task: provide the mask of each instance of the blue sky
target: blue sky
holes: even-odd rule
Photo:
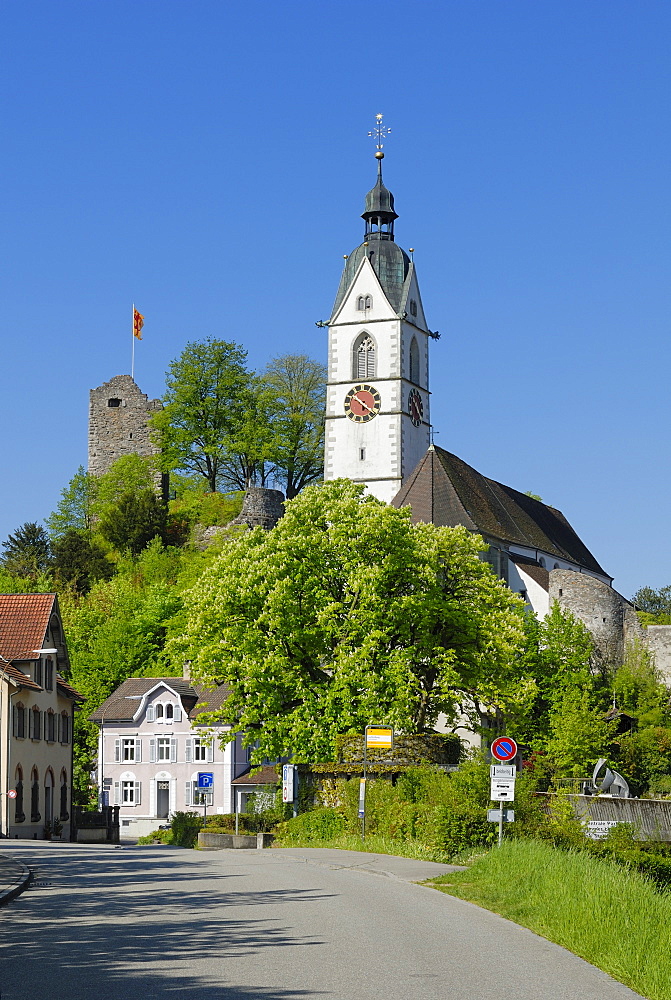
[[[625,595],[644,585],[671,583],[671,546],[667,510],[671,487],[670,368],[670,7],[667,2],[481,0],[404,3],[376,0],[232,4],[207,0],[116,0],[112,3],[25,1],[0,11],[0,82],[4,99],[0,216],[4,247],[0,280],[3,380],[1,539],[23,522],[45,518],[86,454],[88,389],[130,369],[131,302],[146,315],[144,339],[136,351],[136,380],[150,396],[162,395],[165,368],[189,340],[214,336],[240,342],[257,368],[281,352],[304,352],[324,360],[326,340],[314,321],[328,317],[345,255],[361,241],[363,197],[376,176],[372,141],[366,136],[379,110],[393,131],[385,147],[385,180],[396,197],[398,242],[413,248],[429,324],[443,335],[431,354],[432,414],[439,443],[494,479],[537,494],[562,510]]]

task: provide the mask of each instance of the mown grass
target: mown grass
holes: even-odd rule
[[[376,853],[443,863],[451,863],[451,855],[415,841],[401,841],[379,835],[367,835],[363,842],[360,835],[341,834],[330,838],[303,837],[299,836],[281,837],[275,841],[274,846],[286,848],[296,847],[336,849]]]
[[[513,840],[474,859],[466,871],[443,876],[430,882],[437,888],[491,910],[570,950],[650,1000],[671,1000],[671,894],[660,891],[646,878],[615,863],[580,852],[557,849],[548,844],[529,840]]]

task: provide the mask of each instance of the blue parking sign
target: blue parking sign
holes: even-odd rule
[[[214,785],[214,776],[213,772],[198,772],[197,777],[197,786],[198,790],[212,790]]]

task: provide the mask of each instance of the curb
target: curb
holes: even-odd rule
[[[1,857],[14,864],[16,868],[15,883],[8,888],[0,891],[0,906],[5,905],[22,893],[26,889],[32,878],[33,873],[26,865],[21,862],[6,856]]]

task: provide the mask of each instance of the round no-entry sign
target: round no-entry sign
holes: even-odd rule
[[[518,749],[516,741],[510,737],[504,736],[495,739],[491,746],[491,752],[493,757],[500,762],[508,762],[514,759],[518,753]]]

